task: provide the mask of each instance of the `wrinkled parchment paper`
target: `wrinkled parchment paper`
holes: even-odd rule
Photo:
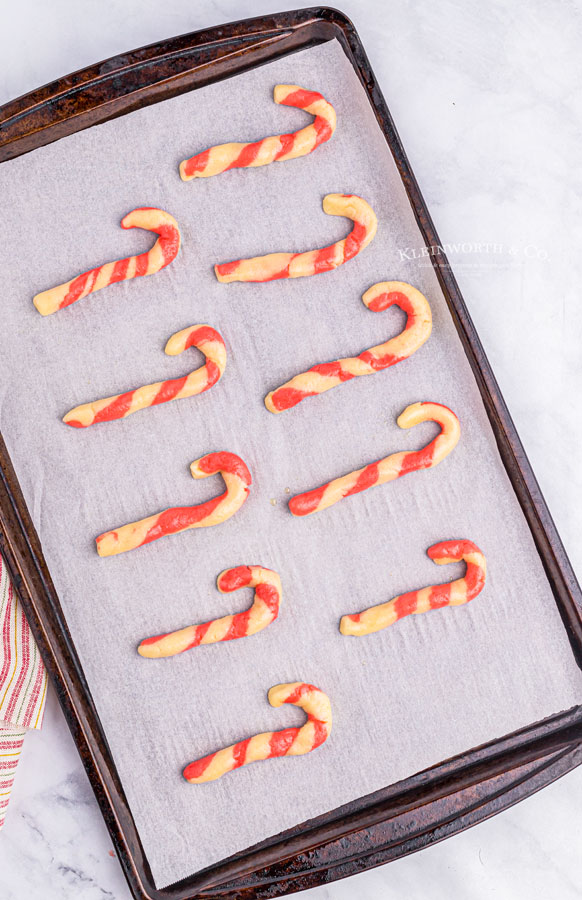
[[[582,681],[538,556],[498,454],[479,395],[432,270],[397,251],[423,245],[392,159],[363,90],[338,43],[332,42],[87,130],[0,166],[2,274],[1,394],[0,423],[158,887],[165,886],[254,843],[454,755],[582,701]],[[400,331],[405,317],[397,310],[373,315],[359,299],[370,284],[387,279],[410,281],[427,295],[435,315],[432,338],[416,355],[388,371],[352,381],[277,417],[264,409],[266,392],[315,363],[358,353]],[[296,708],[270,709],[267,688],[294,679],[311,681],[330,694],[335,724],[330,740],[312,755],[255,764],[208,785],[190,786],[180,772],[189,761],[251,734],[302,722]],[[273,105],[272,87],[282,81],[321,91],[337,107],[338,127],[333,139],[307,158],[183,184],[176,169],[180,160],[217,142],[255,139],[303,126],[306,114]],[[173,505],[202,502],[222,490],[220,478],[192,482],[187,465],[205,452],[222,448],[241,454],[253,473],[252,494],[238,514],[220,527],[191,531],[114,558],[98,558],[93,539],[101,532]],[[394,422],[407,403],[435,400],[455,409],[463,426],[460,444],[442,464],[351,498],[310,519],[294,519],[287,510],[288,497],[397,450],[421,448],[437,431],[431,423],[403,432]],[[210,323],[224,335],[230,357],[224,379],[207,393],[135,414],[127,420],[75,431],[59,421],[67,409],[84,402],[190,371],[201,363],[196,350],[168,359],[162,349],[171,333],[195,323]],[[253,638],[196,649],[173,659],[143,660],[134,650],[141,638],[248,607],[252,594],[219,595],[214,578],[226,567],[247,563],[273,567],[281,574],[285,597],[278,622]],[[334,273],[261,285],[218,284],[212,264],[273,251],[311,249],[345,236],[351,223],[323,215],[321,201],[327,192],[358,192],[376,209],[380,228],[369,249]],[[459,576],[462,565],[437,568],[424,553],[434,541],[468,537],[481,546],[490,564],[486,589],[470,606],[413,616],[370,638],[344,638],[337,629],[340,616],[414,588]],[[178,218],[184,246],[175,264],[154,276],[110,287],[45,320],[32,306],[32,295],[100,263],[148,248],[151,235],[120,230],[121,216],[140,205],[159,206]]]

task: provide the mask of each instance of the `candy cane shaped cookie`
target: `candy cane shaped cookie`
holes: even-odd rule
[[[194,461],[190,467],[191,476],[196,479],[202,479],[218,473],[222,474],[227,490],[222,494],[204,503],[189,507],[175,507],[99,535],[96,540],[98,554],[102,557],[116,555],[136,548],[168,535],[180,533],[191,528],[208,527],[220,524],[235,514],[247,499],[252,481],[250,473],[244,461],[234,453],[223,451],[208,454]]]
[[[214,146],[180,163],[180,175],[183,181],[188,181],[194,178],[206,178],[236,168],[259,167],[275,161],[286,161],[309,154],[321,144],[329,140],[336,128],[336,116],[334,108],[320,93],[306,90],[295,85],[277,85],[274,89],[274,101],[278,104],[300,108],[315,116],[313,123],[294,133],[270,137],[251,143],[230,143]]]
[[[428,556],[436,563],[440,565],[463,560],[466,564],[465,576],[451,582],[432,586],[400,595],[389,601],[369,608],[360,613],[342,616],[340,624],[340,632],[345,635],[361,636],[382,630],[405,616],[422,613],[447,606],[456,606],[468,603],[482,591],[486,578],[486,560],[481,550],[470,540],[450,540],[435,544],[428,549]]]
[[[206,357],[206,363],[187,376],[147,385],[132,391],[77,406],[64,416],[63,422],[73,427],[84,428],[99,423],[124,418],[139,410],[175,399],[187,398],[206,391],[219,381],[226,367],[226,349],[221,335],[214,329],[207,325],[195,325],[174,334],[168,341],[165,348],[165,354],[175,356],[192,347],[199,349]]]
[[[280,577],[275,571],[258,566],[249,566],[243,565],[223,571],[218,577],[217,584],[220,593],[229,593],[245,587],[254,588],[254,600],[252,606],[244,612],[229,615],[197,625],[193,625],[171,633],[156,636],[143,640],[138,647],[138,653],[145,658],[156,658],[173,656],[203,644],[210,644],[242,638],[256,633],[264,629],[277,618],[282,594]]]
[[[409,284],[394,281],[375,284],[363,296],[363,303],[373,311],[382,311],[394,305],[406,312],[407,320],[404,330],[398,335],[384,343],[364,351],[357,357],[344,358],[316,365],[307,371],[297,375],[274,391],[269,393],[265,399],[265,405],[270,412],[277,413],[295,406],[306,398],[320,394],[356,377],[375,373],[394,365],[409,357],[427,341],[432,329],[432,317],[430,307],[424,295]]]
[[[264,282],[286,278],[305,277],[333,270],[354,257],[370,243],[376,234],[377,220],[375,213],[366,201],[356,195],[346,194],[327,194],[323,201],[323,211],[329,215],[344,216],[354,221],[354,227],[347,237],[327,247],[321,249],[298,253],[282,252],[215,265],[216,276],[219,281],[227,283],[236,281],[249,282]]]
[[[344,498],[368,489],[368,488],[394,480],[416,470],[429,468],[437,465],[455,448],[460,436],[460,424],[455,413],[445,406],[432,402],[418,402],[407,407],[396,420],[400,428],[408,428],[426,421],[433,421],[441,425],[441,432],[427,445],[419,451],[405,451],[394,453],[365,467],[333,480],[311,491],[294,496],[289,502],[289,508],[294,516],[306,516],[328,508]]]
[[[161,209],[145,207],[133,210],[121,220],[121,227],[127,229],[137,227],[159,234],[158,238],[151,249],[145,253],[108,263],[84,273],[65,283],[40,293],[33,298],[33,303],[41,315],[47,316],[78,301],[91,293],[118,282],[156,273],[171,263],[175,258],[179,250],[181,237],[177,222],[171,215]]]
[[[184,778],[191,783],[201,783],[215,780],[233,770],[256,761],[277,757],[302,755],[310,752],[325,742],[329,736],[332,726],[332,713],[329,698],[323,691],[313,685],[301,682],[277,684],[268,691],[269,703],[274,707],[279,707],[286,703],[295,705],[303,709],[307,715],[307,721],[303,726],[288,728],[280,731],[261,733],[216,752],[189,764],[183,771]]]

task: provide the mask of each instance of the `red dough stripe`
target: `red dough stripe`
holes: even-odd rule
[[[272,393],[271,400],[272,411],[279,412],[294,407],[308,397],[317,395],[318,391],[309,391],[301,390],[289,387],[281,387]]]
[[[236,159],[229,165],[225,171],[235,168],[241,168],[248,167],[253,163],[257,156],[263,142],[259,140],[259,142],[252,143],[245,145]]]
[[[317,118],[314,122],[314,128],[317,132],[316,147],[325,142],[328,141],[331,136],[332,132],[331,128],[328,122],[321,118]]]
[[[314,737],[312,749],[318,748],[321,744],[325,742],[329,734],[327,726],[325,722],[322,722],[316,719],[312,719],[314,727]]]
[[[288,751],[297,737],[299,730],[298,726],[279,731],[273,732],[269,743],[270,749],[269,758],[280,757],[286,755]]]
[[[251,739],[246,739],[236,744],[233,750],[234,764],[234,768],[237,768],[245,764],[246,756],[250,740]]]
[[[183,774],[187,781],[191,781],[200,777],[207,769],[216,755],[214,753],[189,764],[184,770]]]
[[[117,261],[114,265],[113,272],[110,278],[110,284],[125,280],[126,278],[130,260],[128,258]]]
[[[294,516],[303,516],[308,515],[314,512],[318,509],[325,492],[329,485],[325,484],[320,487],[296,496],[290,499],[289,504],[289,508]]]
[[[356,221],[352,230],[345,240],[344,251],[344,261],[348,261],[357,255],[361,249],[367,236],[367,229],[363,223]]]
[[[166,510],[158,515],[156,523],[148,531],[140,546],[149,543],[169,534],[177,533],[198,524],[211,515],[223,500],[224,494],[196,506],[190,507],[177,507]]]
[[[92,287],[95,282],[99,269],[94,269],[77,277],[71,282],[70,286],[65,295],[58,305],[59,309],[65,308],[78,300],[84,292],[87,285],[88,291],[86,292],[91,292]]]
[[[203,173],[208,163],[210,155],[210,148],[189,159],[185,165],[185,174],[192,177],[199,173]]]
[[[230,262],[221,264],[215,267],[219,273],[223,276],[227,276],[231,274],[236,271],[239,265],[242,260],[237,260]]]
[[[226,570],[220,575],[218,581],[219,590],[225,593],[234,591],[250,585],[252,578],[251,568],[248,566],[240,566]]]
[[[335,268],[334,260],[335,261],[336,248],[335,244],[322,248],[316,252],[315,260],[313,266],[314,271],[313,274],[318,274],[331,271]],[[288,277],[288,273],[284,276],[279,277]],[[346,245],[350,235],[346,239]],[[344,256],[344,262],[348,257]]]
[[[235,639],[239,639],[247,636],[251,613],[250,609],[238,614],[232,618],[232,622],[228,631],[222,640],[228,641]]]
[[[176,397],[183,389],[188,379],[188,375],[181,378],[170,380],[163,382],[153,400],[151,405],[157,405],[168,402]],[[118,418],[118,416],[111,416],[108,418]]]
[[[93,422],[94,424],[124,417],[129,410],[134,393],[134,391],[130,391],[116,397],[113,401],[95,415]]]
[[[300,699],[304,697],[305,695],[318,690],[314,685],[307,683],[298,683],[292,693],[291,692],[284,702],[293,705],[298,703]]]
[[[379,470],[378,463],[372,463],[360,472],[355,483],[347,492],[344,496],[350,496],[365,490],[373,486],[378,482],[379,476]]]
[[[282,134],[279,139],[281,144],[280,150],[277,153],[275,157],[275,161],[279,160],[282,157],[290,153],[293,148],[295,141],[295,134]]]
[[[444,584],[442,585],[436,585],[431,588],[429,601],[431,609],[441,608],[450,604],[451,594],[451,584]]]
[[[202,471],[209,475],[219,472],[224,472],[235,475],[239,478],[247,485],[251,484],[252,479],[248,468],[242,459],[235,454],[225,451],[221,451],[208,454],[200,459],[199,466]]]
[[[415,612],[418,599],[418,591],[412,591],[401,595],[394,600],[394,607],[397,619],[401,618]]]
[[[408,453],[403,457],[398,477],[401,477],[412,472],[422,469],[431,467],[433,463],[434,446],[430,444],[420,450]]]
[[[280,598],[280,595],[276,588],[269,584],[263,583],[256,586],[256,596],[268,609],[272,613],[274,618],[278,614]]]
[[[310,371],[328,377],[336,377],[342,382],[350,380],[355,376],[343,368],[343,360],[338,360],[333,362],[318,364],[312,367]]]
[[[185,349],[189,349],[193,347],[197,348],[204,343],[217,341],[224,342],[219,332],[210,326],[206,325],[201,325],[199,326],[193,326],[185,341]]]
[[[189,646],[194,647],[199,646],[203,642],[204,638],[210,627],[211,622],[201,624],[196,627],[195,636],[192,642]],[[150,639],[150,644],[157,640],[155,637],[154,639]]]
[[[299,88],[286,96],[286,98],[280,102],[284,105],[305,109],[310,105],[318,101],[325,100],[321,93],[307,90]]]

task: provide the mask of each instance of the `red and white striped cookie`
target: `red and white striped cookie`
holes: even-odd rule
[[[64,423],[77,428],[83,428],[99,423],[124,418],[139,410],[173,400],[191,397],[206,391],[219,381],[223,374],[226,366],[226,349],[221,335],[214,329],[207,325],[194,325],[174,334],[168,341],[165,348],[165,354],[175,356],[192,347],[199,349],[206,357],[206,363],[187,376],[143,386],[132,391],[77,406],[66,414],[63,419]]]
[[[210,644],[242,638],[256,633],[264,629],[277,618],[282,594],[280,577],[275,571],[259,566],[248,566],[244,565],[225,570],[218,576],[217,585],[220,592],[229,593],[245,587],[254,588],[254,601],[250,608],[243,612],[229,615],[197,625],[192,625],[177,631],[148,638],[142,641],[138,648],[138,653],[145,658],[156,658],[173,656],[203,644]]]
[[[320,93],[306,90],[296,85],[277,85],[274,90],[274,103],[300,108],[315,116],[314,122],[294,133],[268,137],[256,142],[246,143],[230,143],[214,146],[180,163],[180,176],[185,182],[195,178],[206,178],[236,168],[259,167],[275,161],[286,161],[306,155],[331,138],[336,126],[336,116],[334,108]]]
[[[301,682],[278,684],[268,691],[269,703],[275,708],[287,703],[301,707],[307,714],[307,721],[303,726],[262,733],[211,754],[188,765],[183,772],[185,779],[191,783],[201,783],[215,780],[235,769],[253,762],[277,757],[302,755],[310,752],[325,742],[329,736],[332,726],[332,715],[331,706],[328,696],[313,685]]]
[[[323,211],[330,215],[344,216],[354,221],[354,227],[347,237],[327,247],[301,253],[280,252],[254,258],[237,260],[215,266],[216,277],[221,282],[227,283],[236,281],[249,282],[264,282],[286,278],[305,277],[333,270],[357,255],[373,240],[377,229],[377,217],[367,202],[358,196],[349,194],[328,194],[323,199]]]
[[[333,480],[313,490],[294,496],[289,502],[289,508],[294,516],[306,516],[328,508],[344,498],[368,489],[368,488],[394,480],[416,470],[429,468],[438,464],[455,448],[460,436],[460,425],[457,416],[448,407],[432,402],[418,402],[407,407],[396,420],[400,428],[409,428],[422,422],[433,421],[438,423],[442,430],[429,444],[419,451],[405,451],[394,453],[365,467]]]
[[[192,528],[208,527],[222,523],[235,514],[247,499],[252,481],[250,473],[244,461],[236,454],[224,451],[207,454],[191,464],[190,469],[193,478],[202,479],[220,473],[226,485],[226,491],[217,497],[196,506],[170,508],[162,512],[102,534],[96,538],[97,552],[102,557],[120,554],[149,543],[167,535],[176,534]]]
[[[91,293],[115,283],[156,273],[171,263],[179,252],[181,237],[177,222],[170,214],[160,209],[145,207],[133,210],[121,220],[121,226],[126,229],[137,227],[159,234],[158,238],[151,249],[145,253],[105,264],[82,274],[67,282],[40,293],[33,298],[33,303],[41,315],[46,316],[72,304]]]
[[[395,304],[407,314],[407,321],[403,331],[386,342],[362,352],[358,357],[342,358],[330,362],[317,364],[307,371],[295,376],[276,390],[269,393],[265,399],[265,405],[270,412],[277,413],[295,406],[306,398],[318,395],[356,377],[373,374],[396,364],[409,357],[426,342],[432,331],[432,314],[428,302],[422,293],[409,284],[394,281],[375,284],[363,295],[363,303],[373,311],[382,311]]]
[[[440,565],[464,560],[467,568],[465,576],[451,582],[432,586],[400,595],[389,601],[369,608],[360,613],[342,616],[340,624],[340,632],[345,635],[361,636],[382,630],[404,617],[413,614],[418,614],[448,606],[456,606],[468,603],[482,591],[486,580],[486,560],[481,550],[470,540],[450,540],[435,544],[428,549],[428,556],[436,563]]]

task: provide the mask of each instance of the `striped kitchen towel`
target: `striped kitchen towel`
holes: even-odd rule
[[[3,560],[0,555],[0,627],[1,637],[0,660],[0,829],[2,829],[23,741],[27,730],[41,728],[47,688],[46,672]]]

